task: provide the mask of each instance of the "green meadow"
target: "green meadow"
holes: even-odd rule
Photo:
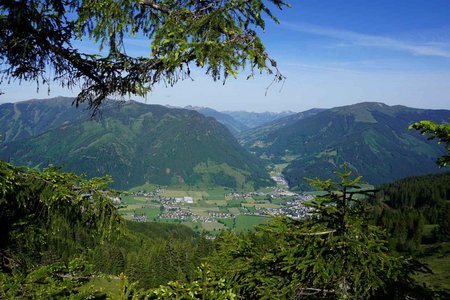
[[[216,234],[223,230],[232,230],[238,232],[248,231],[253,229],[257,225],[267,222],[270,217],[258,215],[258,208],[280,208],[289,199],[271,199],[265,196],[241,197],[229,197],[230,189],[219,188],[204,190],[181,189],[180,187],[174,187],[162,188],[159,194],[159,198],[152,194],[152,196],[133,195],[133,192],[142,191],[142,187],[130,190],[128,193],[121,196],[122,201],[119,210],[123,217],[128,220],[132,220],[138,217],[146,216],[146,221],[151,221],[175,223],[180,223],[188,226],[199,232],[205,232],[209,234]],[[176,203],[174,206],[181,210],[190,212],[192,217],[187,219],[167,218],[160,218],[161,209],[164,205],[157,199],[166,198],[182,198],[184,197],[192,197],[194,203]],[[158,187],[147,185],[154,191]]]

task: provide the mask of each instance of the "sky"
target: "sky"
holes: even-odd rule
[[[192,80],[188,79],[170,88],[159,84],[145,99],[131,98],[151,104],[159,104],[183,107],[189,105],[210,107],[218,110],[277,111],[289,110],[298,112],[317,107],[327,108],[369,101],[383,102],[389,105],[402,105],[419,108],[450,109],[450,0],[290,0],[292,7],[275,13],[280,20],[280,25],[268,21],[266,30],[261,37],[271,57],[277,61],[280,70],[287,78],[283,83],[272,84],[273,77],[263,74],[247,80],[248,71],[244,70],[236,79],[229,79],[225,84],[214,82],[200,70],[195,70]],[[54,82],[50,87],[50,94],[46,86],[41,86],[38,94],[35,83],[14,82],[0,87],[5,94],[0,96],[0,103],[59,96],[74,96],[79,91],[62,89]],[[130,41],[127,49],[129,53],[147,51],[148,42]]]

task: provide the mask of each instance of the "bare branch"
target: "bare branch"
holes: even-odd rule
[[[319,232],[309,233],[302,233],[299,235],[306,236],[312,236],[323,235],[333,233],[337,230],[330,230],[328,231]]]
[[[151,0],[141,0],[140,4],[144,6],[146,6],[158,11],[160,11],[166,13],[170,13],[170,10],[166,7],[164,7],[158,4]]]

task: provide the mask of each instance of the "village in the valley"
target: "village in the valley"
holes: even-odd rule
[[[146,222],[150,221],[176,223],[184,224],[198,231],[205,231],[211,233],[215,233],[225,230],[245,231],[251,229],[255,226],[267,222],[271,216],[286,216],[296,219],[304,218],[310,211],[310,207],[303,205],[314,198],[311,194],[291,192],[287,189],[287,185],[283,178],[274,175],[273,179],[277,182],[277,187],[263,191],[247,192],[238,192],[227,189],[221,189],[202,191],[184,191],[166,187],[158,186],[151,190],[134,190],[123,196],[115,203],[120,206],[120,211],[125,218],[133,221]]]

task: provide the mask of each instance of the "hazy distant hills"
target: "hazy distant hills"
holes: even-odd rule
[[[287,116],[295,114],[295,112],[290,111],[278,112],[280,113],[272,112],[262,112],[262,113],[242,111],[223,111],[222,113],[229,115],[239,122],[243,124],[249,128],[254,128],[276,120]]]
[[[205,107],[187,106],[186,109],[194,110],[208,117],[210,117],[214,118],[219,122],[226,126],[230,131],[235,136],[250,129],[250,127],[239,121],[238,121],[228,114],[221,112],[215,110],[210,108]]]
[[[44,167],[49,164],[63,165],[65,170],[86,174],[90,177],[108,174],[112,175],[117,188],[128,188],[146,183],[200,185],[204,186],[217,185],[240,188],[264,186],[272,183],[260,161],[244,149],[223,125],[194,111],[182,109],[172,109],[157,105],[148,105],[131,101],[125,103],[118,108],[113,102],[102,110],[101,117],[94,120],[89,119],[89,112],[72,108],[70,99],[49,99],[45,100],[0,105],[0,131],[4,138],[0,150],[0,158],[16,165]]]
[[[222,112],[206,107],[187,106],[186,109],[194,110],[206,116],[215,118],[218,121],[227,127],[233,135],[238,136],[251,129],[274,121],[291,115],[295,115],[296,113],[289,111],[282,112],[278,113],[274,112],[261,112],[263,113],[240,111],[222,111]]]
[[[294,115],[254,129],[241,135],[241,143],[251,151],[276,163],[285,163],[286,167],[283,172],[291,187],[309,189],[304,177],[314,177],[329,178],[333,176],[333,171],[345,162],[349,162],[351,169],[358,174],[363,175],[365,180],[373,184],[385,183],[403,177],[437,172],[442,171],[435,164],[436,158],[444,153],[443,147],[434,141],[428,141],[414,130],[407,130],[408,125],[415,121],[426,119],[441,122],[446,122],[450,116],[450,110],[429,110],[415,109],[402,106],[390,106],[380,103],[362,103],[353,105],[325,110],[305,117],[301,114]]]
[[[296,122],[302,119],[315,115],[320,112],[326,109],[319,109],[315,108],[302,112],[293,114],[278,118],[270,122],[263,124],[259,126],[246,131],[238,135],[246,145],[250,145],[263,139],[268,134],[279,128],[283,128]]]

